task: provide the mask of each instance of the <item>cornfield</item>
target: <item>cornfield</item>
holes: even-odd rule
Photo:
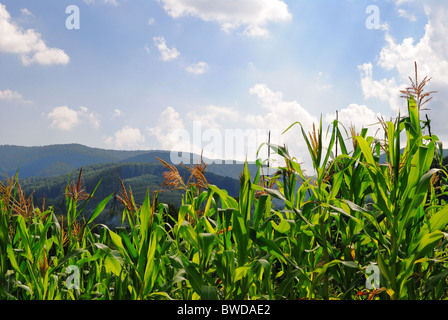
[[[273,176],[263,176],[264,161],[257,160],[258,169],[253,178],[247,168],[241,173],[239,198],[232,198],[226,191],[209,184],[203,176],[206,165],[200,164],[188,168],[191,174],[187,181],[183,180],[175,167],[166,163],[165,186],[183,190],[182,204],[176,217],[169,214],[168,206],[158,201],[157,193],[147,196],[141,205],[136,204],[130,190],[123,189],[118,198],[124,205],[123,218],[127,225],[113,230],[94,223],[113,195],[104,199],[87,219],[82,219],[84,206],[94,196],[96,188],[89,194],[82,188],[81,171],[77,184],[67,184],[66,195],[67,215],[58,219],[51,208],[36,208],[24,194],[17,179],[13,177],[0,185],[0,300],[298,300],[302,299],[371,300],[434,300],[447,299],[448,208],[445,197],[447,173],[442,164],[443,155],[441,143],[436,135],[423,133],[426,122],[420,118],[421,107],[428,99],[417,79],[404,93],[408,104],[408,114],[389,121],[380,119],[384,132],[382,139],[367,135],[369,130],[347,130],[336,120],[327,128],[328,145],[324,146],[324,131],[321,122],[308,134],[298,121],[286,130],[299,129],[299,135],[306,141],[314,170],[313,176],[306,175],[301,165],[284,146],[268,144],[268,148],[282,158],[284,163]],[[336,141],[340,152],[334,153]]]

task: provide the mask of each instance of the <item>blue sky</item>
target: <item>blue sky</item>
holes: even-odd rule
[[[27,146],[72,143],[110,149],[184,149],[224,158],[253,157],[257,144],[264,141],[269,130],[280,133],[295,121],[301,121],[308,130],[322,116],[325,126],[339,109],[341,121],[361,127],[375,122],[378,115],[392,117],[407,106],[398,91],[408,85],[407,77],[413,74],[413,62],[418,61],[422,76],[429,74],[433,78],[430,89],[440,91],[431,104],[428,114],[433,120],[433,129],[443,141],[448,141],[448,134],[443,117],[447,114],[448,64],[448,30],[445,22],[448,17],[448,7],[443,1],[391,0],[324,0],[312,1],[290,0],[57,0],[0,0],[0,143]],[[277,138],[279,143],[286,143],[299,159],[305,150],[297,129]],[[240,130],[252,148],[225,152],[232,139],[226,137],[226,132],[241,138]],[[67,29],[66,20],[71,17],[65,8],[75,4],[79,9],[80,29]],[[373,13],[365,10],[372,5],[378,10],[378,16],[373,16],[378,28],[367,28],[366,23]],[[256,139],[248,130],[259,132]]]

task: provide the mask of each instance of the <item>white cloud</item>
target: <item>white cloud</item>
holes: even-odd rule
[[[288,6],[281,0],[238,0],[216,1],[192,0],[160,0],[163,7],[168,14],[174,18],[178,18],[184,16],[191,16],[198,17],[203,20],[217,22],[225,32],[230,32],[239,28],[243,28],[242,34],[249,37],[264,37],[270,35],[266,25],[270,22],[290,21],[292,17],[288,10]]]
[[[413,74],[414,68],[414,61],[418,61],[419,70],[421,75],[431,75],[436,83],[444,86],[448,86],[448,79],[445,74],[448,74],[448,27],[445,20],[448,16],[448,10],[442,6],[427,6],[426,11],[428,18],[428,23],[426,26],[424,36],[416,43],[414,38],[406,38],[401,43],[397,43],[393,37],[389,35],[386,36],[387,45],[382,50],[379,57],[379,65],[386,70],[391,70],[395,69],[398,73],[401,79],[406,79]]]
[[[62,130],[68,131],[75,127],[79,122],[78,112],[66,106],[62,106],[60,107],[56,107],[53,111],[48,114],[48,116],[52,121],[50,127]]]
[[[46,65],[59,64],[68,64],[70,60],[69,56],[62,50],[57,48],[51,48],[47,47],[46,43],[42,40],[41,35],[32,29],[24,30],[12,21],[9,13],[6,9],[6,5],[0,4],[0,52],[19,54],[23,65],[27,66],[34,63]]]
[[[298,126],[293,128],[286,133],[282,134],[290,125],[297,121],[303,124],[305,132],[309,132],[313,128],[313,123],[318,124],[319,120],[309,112],[296,101],[285,99],[282,92],[272,90],[265,84],[257,84],[248,90],[251,95],[257,98],[257,113],[250,113],[234,108],[210,105],[190,112],[185,117],[192,126],[187,128],[180,115],[173,107],[166,108],[160,116],[156,127],[146,129],[156,139],[164,150],[191,152],[199,154],[203,151],[205,156],[212,159],[230,159],[243,160],[247,159],[254,161],[261,144],[268,141],[268,133],[271,132],[271,143],[281,145],[286,144],[292,156],[296,157],[300,163],[304,160],[304,169],[311,169],[308,150]],[[360,106],[356,111],[362,111],[363,119],[370,120],[374,116]],[[267,149],[263,148],[258,156],[264,159],[267,155]],[[271,153],[271,160],[276,161],[282,161],[276,156]]]
[[[116,132],[113,137],[108,137],[105,142],[109,145],[113,146],[117,148],[137,148],[141,143],[145,142],[145,137],[143,136],[138,128],[133,128],[129,126],[125,126],[120,130]]]
[[[88,108],[80,105],[79,110],[72,109],[67,106],[61,106],[55,108],[48,114],[48,118],[52,120],[50,127],[65,131],[69,131],[82,123],[87,122],[96,129],[100,127],[100,123],[95,114],[88,111]]]
[[[318,118],[314,116],[310,113],[296,101],[288,101],[284,99],[282,92],[274,92],[266,84],[258,84],[250,89],[250,94],[258,97],[260,103],[262,108],[258,114],[247,114],[246,119],[248,124],[255,128],[262,128],[275,134],[271,136],[271,142],[282,145],[286,144],[292,155],[300,159],[304,159],[302,155],[307,154],[305,142],[298,128],[294,127],[284,134],[282,134],[287,128],[295,122],[300,122],[303,126],[306,133],[312,129],[313,123],[317,125],[319,122]],[[263,108],[266,111],[263,115]]]
[[[417,21],[417,17],[413,14],[404,9],[398,9],[399,16],[407,19],[412,22],[416,22]]]
[[[118,1],[114,0],[104,0],[104,3],[109,4],[115,6],[119,6],[119,5]]]
[[[27,100],[25,100],[21,94],[15,91],[10,90],[10,89],[3,90],[5,91],[0,90],[0,100],[12,101],[16,101],[24,103],[31,103],[31,101]]]
[[[361,74],[363,91],[366,97],[376,97],[382,100],[390,100],[392,95],[398,96],[397,90],[403,89],[409,85],[409,76],[414,77],[414,62],[417,61],[420,79],[427,75],[433,78],[430,85],[439,89],[448,87],[448,49],[448,27],[445,22],[448,16],[448,9],[436,2],[429,2],[425,6],[428,22],[425,28],[425,33],[417,42],[413,37],[406,38],[400,43],[395,40],[388,32],[385,37],[386,44],[382,49],[378,58],[378,66],[385,70],[397,72],[397,77],[375,81],[372,77],[373,67],[370,62],[359,67]],[[397,1],[397,4],[401,4],[408,1]],[[395,107],[391,106],[394,111],[398,109]]]
[[[208,65],[206,62],[199,62],[199,63],[191,65],[185,69],[188,71],[188,72],[196,74],[203,74],[208,71],[209,66]]]
[[[175,47],[171,48],[168,47],[164,38],[165,37],[154,37],[153,40],[161,55],[163,61],[168,61],[176,59],[180,54],[180,53]]]
[[[371,62],[360,66],[362,87],[365,97],[374,97],[390,102],[392,110],[397,111],[397,103],[392,103],[393,99],[398,100],[400,95],[398,91],[410,86],[409,77],[414,78],[414,62],[417,62],[420,82],[426,76],[432,77],[432,81],[425,88],[426,92],[435,90],[439,92],[434,95],[434,99],[427,106],[430,110],[430,117],[432,121],[432,130],[444,141],[448,141],[448,134],[446,130],[445,115],[448,109],[448,76],[448,26],[446,22],[448,15],[448,9],[443,1],[425,1],[424,5],[420,1],[410,0],[396,0],[397,10],[402,9],[398,6],[405,4],[416,5],[424,7],[428,22],[426,26],[424,35],[418,40],[411,37],[406,38],[400,42],[393,38],[391,34],[386,33],[386,44],[378,55],[377,66],[390,72],[396,72],[396,76],[377,81],[372,78],[373,68]],[[407,114],[403,109],[406,105],[401,100],[400,104],[402,113]]]
[[[96,129],[98,129],[100,125],[100,122],[95,114],[91,112],[88,112],[88,108],[84,107],[85,106],[80,106],[79,109],[78,114],[81,119],[85,119],[86,120]]]
[[[32,16],[30,17],[34,16],[30,10],[26,8],[23,8],[20,10],[23,15],[28,16]]]
[[[361,73],[361,85],[364,97],[367,99],[376,98],[388,103],[391,109],[397,112],[401,110],[402,114],[406,113],[406,109],[402,109],[406,106],[402,102],[399,91],[405,88],[407,84],[403,83],[398,86],[395,78],[387,79],[383,79],[379,81],[373,79],[373,65],[369,62],[358,67]]]
[[[151,26],[155,24],[156,22],[154,18],[152,17],[151,16],[148,20],[148,22],[147,22],[149,26]]]
[[[162,147],[167,150],[173,148],[179,141],[176,130],[184,130],[184,124],[179,113],[172,107],[169,106],[164,110],[159,118],[158,122],[156,127],[151,128],[147,128],[148,133],[155,137]]]
[[[118,6],[121,4],[116,0],[104,0],[102,1],[104,4],[108,4],[114,6]],[[93,4],[97,2],[94,0],[84,0],[84,3],[89,4]]]
[[[122,111],[118,109],[114,109],[114,112],[112,116],[113,118],[120,117],[122,115]]]
[[[379,118],[383,118],[380,113],[376,113],[365,105],[351,104],[346,108],[338,111],[338,120],[345,128],[348,131],[351,126],[355,127],[357,133],[360,133],[361,129],[368,128],[368,135],[382,137],[382,136],[377,134],[382,128],[379,122]],[[333,122],[336,118],[336,113],[331,114],[326,114],[325,120],[328,124]]]
[[[239,112],[232,108],[223,107],[211,105],[198,111],[192,111],[187,114],[188,118],[195,122],[200,123],[203,128],[209,128],[222,129],[222,123],[231,122],[240,117]]]

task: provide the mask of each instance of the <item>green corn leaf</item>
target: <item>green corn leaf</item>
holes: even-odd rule
[[[147,255],[146,266],[144,276],[144,294],[147,295],[151,292],[157,277],[158,269],[158,264],[155,260],[155,256],[158,243],[157,234],[155,231],[151,236],[149,248]]]
[[[122,268],[120,261],[122,260],[122,259],[119,253],[115,250],[111,250],[106,256],[104,260],[104,264],[107,272],[111,272],[118,276],[120,275]]]
[[[444,234],[440,231],[438,230],[431,233],[428,233],[424,235],[420,241],[416,250],[415,251],[415,255],[416,253],[415,259],[417,259],[426,256],[430,256],[434,248],[437,244],[444,236]]]
[[[20,215],[18,216],[17,217],[17,231],[19,232],[24,249],[25,255],[26,258],[33,263],[34,261],[34,257],[31,249],[30,236],[28,230],[26,226],[25,219]]]
[[[106,199],[102,200],[98,206],[95,209],[93,213],[87,222],[86,226],[87,225],[94,221],[104,209],[107,204],[111,198],[112,198],[113,194],[110,194]]]
[[[253,217],[253,222],[252,227],[257,231],[260,225],[260,222],[264,215],[266,209],[268,197],[268,195],[262,194],[259,198],[256,204],[256,206]]]
[[[242,279],[247,276],[248,271],[252,269],[250,268],[254,267],[252,265],[250,266],[243,266],[236,268],[235,273],[234,281],[236,282]]]
[[[294,283],[299,280],[297,279],[302,273],[303,272],[299,269],[295,269],[290,272],[288,272],[285,278],[281,283],[277,290],[276,294],[283,298],[286,298],[293,288],[294,284]]]
[[[429,219],[428,223],[423,228],[427,227],[429,231],[430,232],[434,232],[438,230],[442,231],[446,226],[448,223],[448,205],[446,205]]]
[[[199,244],[198,235],[194,229],[191,225],[191,224],[186,221],[184,221],[180,227],[179,230],[179,235],[183,238],[190,244],[192,249],[197,249],[199,248]]]
[[[279,224],[278,224],[273,221],[271,221],[271,224],[274,229],[278,232],[280,233],[287,234],[290,232],[291,227],[287,220],[284,218],[282,214],[278,213],[276,213],[277,216],[280,220]]]
[[[125,228],[119,229],[117,227],[116,232],[118,229],[119,235],[124,242],[126,246],[127,251],[134,262],[138,257],[138,252],[131,240]]]
[[[201,264],[202,267],[206,267],[208,264],[211,255],[213,250],[213,244],[216,237],[215,234],[209,233],[200,233],[198,239],[200,244],[200,248],[202,253],[202,260],[203,260]]]
[[[138,214],[140,221],[141,234],[142,236],[141,243],[148,241],[150,228],[151,228],[152,216],[154,214],[151,207],[149,194],[149,190],[147,190],[145,198],[143,204],[138,213]]]
[[[223,209],[230,208],[236,209],[240,206],[238,206],[238,202],[232,197],[228,195],[227,191],[224,191],[220,189],[214,185],[209,185],[208,188],[217,194],[218,194],[221,199],[221,200],[225,206],[224,205]]]
[[[10,262],[13,268],[18,272],[23,275],[23,274],[19,266],[15,257],[15,256],[13,248],[11,244],[8,244],[7,247],[7,255]]]
[[[418,252],[421,250],[422,241],[426,236],[426,241],[430,241],[431,237],[427,236],[430,234],[434,237],[441,236],[435,232],[441,231],[447,226],[448,222],[448,205],[447,205],[433,215],[422,227],[417,235],[413,239],[413,240],[409,246],[408,251],[409,253]]]
[[[54,268],[57,269],[63,265],[70,260],[75,258],[88,251],[85,251],[87,250],[80,248],[78,248],[71,251],[67,254],[59,261],[58,260],[58,265]]]
[[[248,257],[247,253],[249,248],[249,242],[248,231],[245,219],[240,212],[234,211],[232,218],[232,229],[235,242],[237,250],[238,258],[238,264],[242,265],[247,261]]]
[[[129,255],[126,249],[123,244],[122,237],[116,233],[110,230],[109,229],[109,233],[112,241],[115,246],[120,253],[125,259],[128,263],[132,263]]]
[[[378,171],[376,169],[376,162],[375,162],[371,148],[369,146],[368,142],[362,137],[361,136],[357,136],[356,139],[361,150],[366,160],[368,165],[369,165],[369,169],[373,170],[374,172]]]
[[[218,288],[215,286],[201,286],[201,300],[218,300]]]

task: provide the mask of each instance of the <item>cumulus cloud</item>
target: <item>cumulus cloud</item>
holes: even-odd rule
[[[401,111],[403,115],[406,112],[405,106],[402,102],[399,91],[406,87],[406,83],[397,84],[397,80],[395,78],[378,80],[373,80],[373,66],[370,62],[357,67],[360,71],[361,75],[361,86],[363,94],[366,99],[375,98],[388,103],[391,109],[396,112]]]
[[[13,101],[25,103],[31,103],[31,101],[27,100],[25,100],[21,94],[15,91],[9,90],[11,89],[7,89],[5,90],[0,90],[0,100]]]
[[[211,105],[196,111],[192,111],[187,114],[188,118],[195,122],[200,123],[203,128],[210,128],[221,129],[223,123],[234,121],[241,116],[238,111],[232,108],[223,107]]]
[[[249,90],[251,95],[258,97],[261,106],[267,112],[263,115],[262,111],[259,115],[248,114],[246,118],[248,122],[254,125],[268,129],[277,129],[282,132],[292,124],[292,122],[297,121],[301,122],[307,128],[311,128],[313,122],[317,122],[317,118],[309,113],[309,112],[296,101],[286,101],[283,96],[283,93],[278,91],[276,92],[272,91],[266,84],[257,84]]]
[[[48,118],[52,121],[49,127],[65,131],[70,131],[75,127],[81,124],[86,122],[96,129],[100,127],[100,123],[95,114],[91,112],[84,106],[80,106],[78,110],[71,109],[67,106],[60,106],[55,108],[48,114]]]
[[[204,150],[204,156],[211,158],[245,160],[246,156],[250,160],[255,160],[259,146],[268,141],[268,135],[271,131],[271,143],[282,145],[287,144],[292,154],[300,158],[306,152],[306,146],[297,131],[292,130],[286,134],[281,134],[295,121],[300,121],[308,132],[312,127],[313,123],[317,123],[318,119],[312,115],[296,101],[287,101],[283,96],[283,92],[274,92],[265,84],[258,84],[248,90],[250,94],[256,97],[260,106],[258,114],[249,113],[233,108],[211,105],[189,112],[186,117],[192,126],[187,128],[180,115],[173,107],[167,107],[160,116],[156,127],[146,129],[150,135],[154,136],[164,149],[175,151],[193,152],[199,154]]]
[[[170,61],[176,59],[180,54],[180,53],[175,47],[169,48],[166,43],[164,37],[154,37],[153,40],[155,44],[161,55],[163,61]]]
[[[279,91],[273,91],[265,84],[257,84],[249,90],[250,94],[257,97],[262,108],[258,114],[247,114],[246,119],[247,123],[253,127],[258,128],[262,128],[267,131],[271,131],[271,143],[282,145],[286,144],[292,156],[296,156],[299,161],[308,161],[306,146],[305,142],[299,130],[299,126],[291,128],[287,133],[282,133],[295,122],[300,122],[303,126],[306,132],[311,131],[313,124],[319,124],[319,119],[308,111],[295,100],[289,101],[283,98],[283,93]]]
[[[420,1],[410,0],[397,0],[396,4],[398,14],[404,14],[401,5],[416,5],[424,7],[428,22],[425,27],[423,36],[419,39],[409,37],[398,42],[388,31],[385,36],[386,44],[381,50],[377,58],[377,67],[390,72],[395,72],[395,76],[378,80],[374,80],[374,66],[370,63],[359,66],[361,77],[361,85],[365,98],[375,98],[389,102],[392,111],[396,112],[401,109],[402,114],[407,114],[406,105],[400,97],[399,91],[410,85],[409,77],[414,78],[414,61],[418,64],[419,81],[429,75],[433,79],[424,90],[429,91],[438,91],[429,105],[432,124],[433,132],[437,132],[440,139],[448,142],[448,137],[446,133],[445,115],[448,109],[448,80],[446,76],[448,72],[448,27],[445,22],[448,17],[448,9],[441,1],[426,1],[423,5]]]
[[[21,59],[23,65],[27,66],[35,63],[43,65],[64,64],[68,64],[70,60],[69,56],[61,49],[48,47],[42,38],[41,34],[32,29],[24,30],[12,21],[9,13],[6,9],[6,5],[0,4],[0,52],[16,54],[20,55]]]
[[[151,128],[147,128],[148,133],[153,136],[154,136],[164,149],[172,149],[179,141],[179,132],[184,129],[184,124],[179,113],[172,107],[168,106],[161,114],[158,121],[157,126]]]
[[[349,128],[353,126],[358,134],[364,128],[368,128],[368,133],[369,135],[382,137],[382,128],[379,122],[379,118],[383,118],[383,115],[375,112],[366,106],[353,103],[347,107],[343,109],[338,111],[338,120],[343,126],[347,131],[349,135]],[[325,119],[328,124],[333,122],[336,118],[336,113],[327,113]]]
[[[388,101],[392,110],[397,111],[401,108],[403,112],[403,103],[399,101],[399,91],[409,86],[409,76],[414,76],[414,62],[417,62],[420,80],[427,75],[431,77],[430,90],[439,90],[443,96],[448,88],[448,79],[445,74],[448,74],[448,27],[445,22],[448,16],[448,9],[441,2],[429,1],[424,6],[428,21],[426,26],[424,35],[419,39],[409,37],[399,42],[388,32],[385,37],[386,43],[379,54],[377,65],[381,68],[388,71],[395,71],[397,75],[393,77],[376,80],[373,79],[373,65],[369,63],[359,66],[361,77],[361,83],[364,95],[367,98],[374,97],[384,101]],[[399,11],[401,4],[415,2],[411,0],[405,1],[401,0],[396,2]],[[440,108],[446,110],[448,106],[445,102],[448,97],[447,95],[442,101]]]
[[[209,67],[207,63],[205,62],[199,62],[199,63],[191,65],[186,68],[187,71],[194,74],[203,74],[207,72]]]
[[[408,76],[413,74],[414,61],[418,61],[419,69],[421,74],[430,74],[439,85],[448,86],[448,79],[446,75],[448,72],[448,27],[445,22],[448,15],[448,10],[442,6],[426,6],[426,11],[428,20],[423,37],[417,42],[412,38],[406,38],[401,43],[397,43],[395,39],[390,35],[386,35],[387,44],[380,52],[378,65],[387,70],[396,70],[401,79],[407,79]]]
[[[66,106],[62,106],[52,109],[54,110],[47,115],[52,121],[49,127],[55,128],[66,131],[70,130],[77,125],[78,125],[79,121],[78,112]]]
[[[190,0],[160,0],[165,11],[174,18],[186,16],[191,16],[198,17],[204,21],[212,21],[218,23],[223,31],[230,32],[242,28],[242,34],[249,37],[264,37],[270,35],[266,25],[270,22],[275,22],[288,21],[292,19],[292,15],[288,12],[288,6],[281,0],[238,0],[216,1]]]
[[[416,22],[417,21],[417,17],[413,14],[404,9],[398,9],[399,16],[407,19],[412,22]]]
[[[138,148],[141,143],[145,142],[145,137],[141,133],[139,129],[128,126],[124,126],[122,129],[114,133],[114,136],[106,138],[106,143],[111,146],[121,149]]]

